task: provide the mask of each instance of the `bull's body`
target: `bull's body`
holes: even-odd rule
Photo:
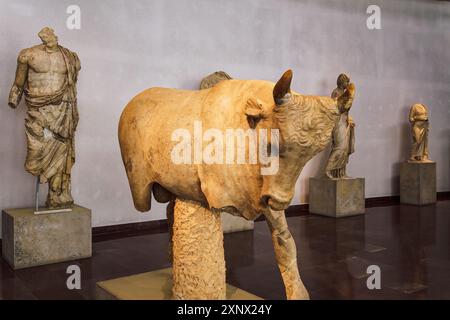
[[[210,89],[194,91],[158,88],[149,89],[139,94],[129,102],[122,114],[119,126],[119,138],[122,155],[136,208],[140,211],[149,211],[152,191],[157,201],[168,202],[173,196],[199,202],[207,207],[230,212],[252,220],[261,214],[265,215],[273,236],[276,254],[286,287],[288,298],[296,298],[308,296],[298,274],[295,245],[288,230],[283,210],[287,207],[292,199],[295,183],[305,163],[323,149],[330,140],[332,130],[346,104],[351,103],[354,91],[337,100],[326,97],[306,96],[289,92],[292,73],[288,70],[277,83],[255,80],[226,80]],[[213,127],[224,132],[227,128],[248,130],[254,124],[256,129],[280,129],[280,159],[278,172],[274,175],[262,176],[259,164],[207,164],[203,163],[175,164],[171,158],[171,153],[178,141],[172,141],[172,133],[181,127],[190,131],[193,142],[194,121],[201,121],[203,131]]]
[[[274,103],[273,96],[274,83],[255,80],[227,80],[210,89],[193,91],[159,88],[151,88],[141,93],[131,100],[124,111],[120,121],[119,136],[123,159],[127,171],[136,209],[147,212],[150,208],[150,192],[153,184],[158,184],[175,196],[197,201],[216,209],[233,207],[237,213],[251,220],[261,214],[260,196],[263,188],[263,176],[261,176],[260,165],[244,164],[174,164],[171,158],[171,152],[178,141],[172,141],[172,134],[176,129],[183,128],[190,130],[193,139],[194,121],[201,121],[203,131],[213,127],[223,131],[229,128],[240,128],[246,130],[250,128],[245,115],[245,110],[249,99],[257,99],[266,115],[265,122],[259,127],[268,128],[277,128],[270,117]],[[307,113],[315,113],[316,121],[321,121],[322,130],[314,133],[322,138],[314,140],[318,145],[305,146],[304,155],[297,160],[303,164],[323,148],[328,141],[338,114],[334,108],[337,102],[327,97],[311,97],[301,96],[304,101],[302,117],[311,118]]]

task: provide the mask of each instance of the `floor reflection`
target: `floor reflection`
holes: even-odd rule
[[[338,219],[309,215],[288,218],[289,227],[297,245],[300,273],[312,299],[450,299],[450,201],[441,201],[434,205],[419,207],[402,205],[388,207],[368,208],[365,215]],[[93,258],[14,271],[0,258],[0,299],[95,299],[95,282],[170,267],[167,253],[168,243],[168,233],[163,233],[100,241],[93,244]],[[256,222],[255,230],[224,235],[224,241],[228,283],[267,299],[284,299],[285,295],[282,281],[275,259],[270,233],[265,222]],[[66,267],[75,262],[82,270],[82,291],[69,291],[66,287]],[[368,276],[367,267],[371,265],[378,265],[381,270],[381,290],[369,290],[366,284]]]

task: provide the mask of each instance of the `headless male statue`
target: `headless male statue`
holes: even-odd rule
[[[332,134],[332,150],[329,157],[326,168],[326,176],[331,179],[347,178],[346,171],[346,167],[349,157],[354,151],[355,138],[354,131],[355,124],[349,113],[350,107],[346,112],[342,113],[337,124],[334,128]],[[338,99],[345,91],[349,87],[350,79],[346,74],[340,74],[337,80],[337,88],[333,90],[331,97],[334,99]]]
[[[43,43],[23,50],[19,53],[15,79],[9,95],[9,106],[15,109],[20,102],[23,92],[28,108],[25,123],[27,142],[27,153],[25,168],[30,174],[39,177],[39,183],[48,183],[49,189],[46,203],[49,208],[60,208],[73,204],[73,199],[71,195],[71,169],[75,161],[74,136],[79,117],[77,109],[76,92],[76,86],[77,76],[80,69],[80,62],[76,54],[58,44],[58,39],[53,30],[46,26],[38,34]]]

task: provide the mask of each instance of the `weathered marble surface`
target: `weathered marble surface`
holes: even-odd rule
[[[2,215],[2,241],[3,257],[14,269],[18,269],[47,264],[90,257],[92,253],[91,210],[77,205],[72,206],[73,211],[69,212],[35,215],[33,208],[3,210]]]
[[[309,183],[309,211],[313,213],[337,218],[361,214],[365,213],[365,178],[359,178],[333,179],[323,178],[310,178]]]
[[[220,213],[211,211],[197,202],[186,200],[176,199],[174,210],[174,218],[172,239],[173,257],[172,255],[173,273],[173,287],[172,291],[174,299],[185,299],[189,300],[202,299],[213,300],[226,298],[226,288],[224,252]]]
[[[222,229],[224,233],[229,233],[249,230],[253,230],[254,226],[253,221],[249,221],[241,217],[231,215],[223,211],[221,214],[222,225]],[[217,71],[205,77],[201,80],[199,88],[200,90],[212,88],[219,83],[223,81],[232,79],[232,77],[223,71]]]
[[[355,151],[355,122],[349,114],[351,104],[346,111],[340,115],[340,118],[333,129],[332,136],[331,150],[325,170],[325,175],[331,179],[336,178],[348,178],[345,170],[349,160],[349,156]],[[332,91],[331,98],[336,99],[343,95],[350,84],[350,78],[345,74],[339,74],[337,81],[337,88]]]
[[[223,71],[217,71],[203,78],[200,83],[199,88],[200,90],[207,89],[211,88],[220,82],[224,80],[229,80],[233,78],[225,72]]]
[[[24,94],[28,108],[25,120],[25,129],[27,140],[27,155],[25,164],[26,171],[39,178],[39,183],[48,183],[49,188],[46,205],[51,208],[66,207],[74,203],[71,193],[71,170],[75,161],[75,133],[79,118],[77,106],[77,93],[76,84],[81,65],[77,54],[59,45],[58,38],[52,28],[45,27],[38,34],[43,44],[21,50],[17,59],[16,75],[9,96],[8,105],[12,108],[17,108]]]
[[[418,103],[411,106],[409,116],[409,120],[411,124],[412,141],[409,162],[417,162],[426,163],[433,162],[429,158],[428,140],[429,126],[428,108],[423,104]]]
[[[403,162],[400,167],[400,201],[405,204],[422,205],[431,204],[436,202],[436,162]]]
[[[153,87],[140,93],[129,102],[122,113],[119,124],[119,140],[123,162],[127,175],[135,207],[138,211],[145,212],[151,209],[151,194],[159,202],[166,203],[174,198],[190,200],[216,211],[224,211],[252,220],[264,214],[272,236],[275,254],[288,299],[308,299],[309,295],[301,280],[298,268],[296,246],[289,231],[284,211],[292,201],[295,185],[303,167],[311,158],[325,148],[331,138],[332,130],[340,116],[350,108],[355,95],[355,85],[350,83],[343,94],[336,99],[320,96],[302,95],[291,90],[293,71],[287,70],[276,83],[258,80],[226,80],[209,89],[191,91]],[[196,134],[200,119],[202,129],[212,129],[218,139],[228,129],[265,132],[270,131],[271,157],[271,165],[267,166],[260,161],[256,163],[227,163],[220,159],[220,147],[212,153],[219,158],[209,164],[191,155],[192,139]],[[174,209],[173,258],[175,263],[177,253],[175,246],[175,227],[178,215],[183,214],[182,210]],[[193,227],[193,235],[185,234],[191,240],[201,236],[194,233],[204,231]],[[198,151],[208,151],[217,147],[199,144]],[[241,149],[248,155],[251,150],[248,143],[241,148],[234,146],[233,150]],[[207,259],[199,261],[198,274],[203,270],[202,264],[211,262]],[[177,141],[172,135],[181,128],[183,132]],[[176,276],[174,267],[174,281]]]

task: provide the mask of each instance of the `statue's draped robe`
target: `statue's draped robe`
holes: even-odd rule
[[[412,131],[413,139],[411,151],[411,159],[420,159],[424,157],[428,157],[428,132],[429,128],[428,115],[426,108],[420,104],[416,104],[411,107],[409,118],[412,125]],[[419,120],[423,118],[425,120]]]
[[[349,155],[353,153],[355,149],[355,138],[354,129],[348,122],[348,113],[344,112],[340,117],[339,121],[334,128],[332,134],[332,149],[327,165],[326,170],[331,173],[332,176],[336,178],[340,178],[345,176],[345,169],[349,159]]]
[[[70,179],[70,172],[75,160],[74,136],[79,117],[78,114],[76,96],[76,86],[78,57],[67,49],[59,46],[59,49],[63,56],[67,69],[67,75],[64,84],[61,89],[53,94],[45,96],[39,95],[33,95],[27,90],[25,90],[25,96],[28,107],[25,123],[28,149],[25,165],[26,170],[33,175],[40,177],[40,182],[44,183],[51,180],[51,188],[54,190],[61,190],[63,184],[69,182],[64,180]]]

